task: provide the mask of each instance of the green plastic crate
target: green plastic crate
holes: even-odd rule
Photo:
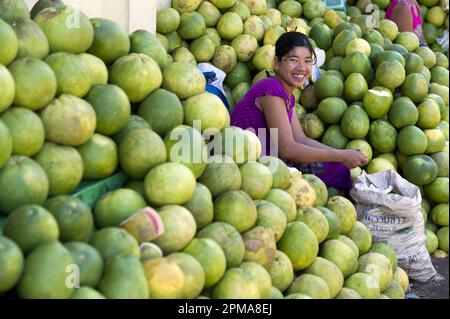
[[[2,234],[2,231],[4,223],[5,217],[1,216],[0,217],[0,234]]]
[[[338,10],[346,12],[346,1],[344,0],[324,0],[325,5],[329,8],[331,9]]]
[[[122,171],[111,176],[101,180],[95,181],[83,181],[72,194],[74,196],[78,198],[93,210],[95,204],[100,197],[107,192],[115,190],[122,187],[128,180],[128,176],[123,173]]]
[[[93,209],[96,202],[102,195],[110,191],[120,188],[128,181],[128,177],[122,172],[119,172],[111,176],[101,180],[91,181],[83,181],[71,195],[78,198],[92,209]],[[2,233],[5,217],[0,215],[0,234]]]

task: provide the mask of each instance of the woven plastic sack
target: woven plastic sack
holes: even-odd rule
[[[421,203],[422,199],[419,188],[406,180],[393,170],[389,170],[369,175],[364,172],[357,179],[350,193],[356,205],[358,220],[366,225],[372,234],[373,242],[385,242],[394,248],[397,254],[399,266],[406,271],[411,279],[423,282],[427,281],[437,274],[433,266],[428,252],[425,245],[426,240],[424,220],[421,211]]]

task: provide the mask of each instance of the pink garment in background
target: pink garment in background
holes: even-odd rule
[[[399,4],[405,4],[409,6],[413,20],[413,28],[414,32],[419,38],[420,40],[420,36],[422,33],[422,19],[420,13],[420,8],[416,1],[415,0],[413,4],[408,0],[392,0],[386,10],[385,17],[387,19],[392,20],[392,16],[394,8]],[[417,10],[418,16],[416,13],[416,9]]]

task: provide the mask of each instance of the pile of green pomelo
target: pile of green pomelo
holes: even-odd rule
[[[320,0],[172,0],[172,8],[162,9],[157,13],[157,35],[142,30],[127,34],[116,22],[99,18],[91,19],[60,1],[40,0],[30,11],[22,0],[0,0],[0,213],[4,217],[3,233],[0,237],[0,298],[240,298],[353,299],[404,298],[409,286],[408,274],[398,266],[396,251],[387,244],[372,242],[371,232],[358,219],[352,202],[314,176],[291,171],[278,157],[260,157],[261,146],[255,134],[230,126],[229,112],[220,98],[205,91],[206,80],[196,64],[206,61],[228,73],[224,85],[230,109],[252,85],[272,69],[276,39],[288,29],[308,34],[316,46],[326,52],[326,62],[321,68],[322,76],[312,85],[296,93],[296,112],[307,135],[335,148],[361,149],[370,160],[367,166],[352,170],[354,179],[364,170],[370,173],[393,169],[422,190],[428,252],[442,255],[448,253],[449,197],[449,87],[448,52],[443,51],[437,40],[448,27],[448,0],[420,0],[425,36],[430,47],[423,47],[413,33],[399,32],[396,24],[383,18],[389,0],[372,0],[380,9],[378,23],[364,14],[371,0],[347,1],[347,12],[330,10]],[[82,181],[104,180],[121,170],[130,178],[122,188],[103,194],[92,208],[73,195]],[[142,242],[139,224],[134,232],[122,224],[146,206],[154,209],[165,231],[150,242]],[[233,132],[233,139],[245,141],[208,158],[206,143],[226,144],[225,129]],[[79,288],[68,284],[68,268],[77,265]],[[182,139],[184,148],[193,152],[188,157],[173,156]]]

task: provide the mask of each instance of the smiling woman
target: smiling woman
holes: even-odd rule
[[[278,156],[290,165],[299,169],[304,173],[315,174],[329,186],[344,191],[349,191],[352,186],[350,169],[367,163],[367,159],[361,152],[353,150],[339,150],[329,147],[309,138],[304,134],[297,116],[293,116],[295,107],[294,89],[302,88],[311,76],[316,59],[315,53],[310,41],[306,35],[298,32],[287,32],[280,37],[276,44],[274,64],[274,69],[276,76],[263,79],[256,83],[239,102],[234,108],[231,114],[231,124],[240,128],[253,130],[261,140],[263,153]]]

